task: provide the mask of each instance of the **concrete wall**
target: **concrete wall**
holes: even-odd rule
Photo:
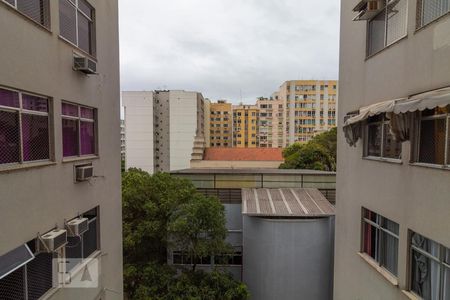
[[[346,99],[339,102],[337,201],[335,269],[335,288],[334,299],[406,299],[400,289],[408,289],[408,254],[407,239],[408,229],[413,230],[450,248],[450,236],[447,231],[450,226],[450,184],[450,171],[426,168],[409,165],[411,142],[404,142],[402,150],[402,164],[393,164],[362,159],[363,149],[361,140],[355,148],[346,145],[341,127],[345,114],[362,106],[385,100],[393,99],[450,85],[450,17],[446,16],[419,31],[415,31],[416,1],[408,1],[408,36],[366,60],[366,22],[352,22],[355,15],[352,10],[358,1],[344,0],[341,6],[341,23],[339,99]],[[361,207],[366,207],[400,224],[398,278],[399,288],[393,285],[357,255],[360,250],[361,222]]]
[[[244,168],[252,168],[256,169],[267,168],[269,169],[278,168],[282,162],[278,161],[220,161],[204,160],[199,161],[190,161],[190,167],[195,169],[196,168],[229,168],[233,169]]]
[[[51,31],[44,30],[0,1],[0,39],[2,43],[0,50],[0,59],[2,67],[0,74],[0,85],[45,95],[52,98],[53,119],[51,132],[54,137],[54,161],[37,167],[30,167],[26,169],[12,168],[7,172],[0,172],[0,246],[1,255],[36,237],[38,232],[45,233],[56,225],[60,228],[64,227],[64,220],[72,218],[96,206],[100,205],[100,237],[101,249],[104,254],[101,260],[101,284],[98,290],[74,289],[59,290],[50,299],[90,299],[103,288],[115,290],[106,294],[105,299],[122,298],[122,242],[120,181],[120,138],[118,16],[118,4],[116,0],[97,0],[89,2],[96,8],[97,71],[98,75],[87,76],[72,70],[73,54],[77,49],[59,38],[59,14],[58,1],[50,1],[51,19],[52,23]],[[61,99],[98,108],[98,156],[72,161],[62,159]],[[104,176],[93,180],[89,183],[74,184],[74,164],[92,162],[95,175]]]
[[[130,92],[122,92],[122,99],[125,112],[125,121],[126,169],[135,167],[140,168],[150,173],[153,173],[154,167],[154,145],[153,110],[153,92]]]
[[[244,216],[243,224],[244,248],[243,281],[248,285],[251,295],[251,299],[266,300],[285,299],[283,300],[296,299],[327,300],[332,298],[333,258],[333,218],[309,219],[293,219],[289,220],[283,219],[272,219]]]
[[[170,111],[170,91],[155,91],[155,100],[153,106],[154,109],[153,114],[153,137],[154,141],[153,145],[154,151],[154,168],[155,172],[160,171],[170,171],[170,118],[171,120]]]

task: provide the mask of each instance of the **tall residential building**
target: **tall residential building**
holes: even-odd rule
[[[261,97],[257,99],[256,105],[259,110],[259,121],[258,125],[259,129],[258,134],[258,139],[259,147],[274,148],[279,148],[283,147],[283,125],[284,121],[283,116],[283,102],[273,97],[269,98],[265,98]]]
[[[210,128],[211,126],[210,121],[211,103],[210,99],[206,98],[204,100],[204,139],[205,147],[209,147],[210,145]]]
[[[205,125],[204,108],[204,100],[201,93],[177,90],[166,91],[142,92],[131,91],[123,92],[123,103],[125,111],[126,145],[126,168],[135,167],[140,168],[150,173],[161,171],[169,171],[189,168],[191,156],[194,144],[194,138],[197,137],[204,141],[204,129]]]
[[[209,143],[209,147],[232,147],[232,133],[233,129],[232,116],[232,107],[231,103],[227,103],[226,100],[218,100],[218,103],[211,103],[210,108],[210,117],[209,124],[210,122]]]
[[[239,148],[243,147],[248,148],[258,147],[258,132],[259,110],[256,105],[232,105],[233,119],[233,146]]]
[[[314,135],[328,130],[336,126],[337,85],[337,81],[333,80],[292,80],[283,83],[275,94],[275,98],[281,101],[284,109],[283,116],[283,146],[287,146],[297,141],[304,142],[308,142]]]
[[[334,299],[430,299],[442,300],[450,298],[450,130],[450,8],[447,1],[361,1],[343,0],[341,4],[340,80],[339,97],[339,113],[337,203]]]
[[[123,299],[121,198],[120,175],[120,117],[118,14],[118,0],[11,1],[0,1],[0,59],[2,68],[0,78],[0,299]]]
[[[125,154],[126,150],[125,141],[125,124],[124,120],[121,120],[120,123],[120,132],[121,150],[121,161],[125,161]]]

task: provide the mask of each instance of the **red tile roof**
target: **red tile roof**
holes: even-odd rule
[[[204,155],[204,160],[229,161],[283,161],[282,152],[282,148],[216,148],[206,148]]]

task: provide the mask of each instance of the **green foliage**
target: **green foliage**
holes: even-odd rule
[[[248,293],[246,287],[229,278],[227,274],[215,272],[211,274],[195,271],[195,264],[190,272],[184,273],[180,276],[175,276],[176,272],[174,268],[167,265],[167,248],[174,245],[177,249],[187,251],[191,257],[205,256],[228,252],[229,248],[225,242],[226,233],[224,208],[218,199],[204,196],[198,193],[190,181],[172,176],[166,173],[158,173],[152,176],[140,169],[130,169],[122,174],[123,228],[124,272],[124,283],[125,291],[129,299],[185,299],[181,290],[196,295],[193,299],[247,299],[239,296]],[[189,282],[203,284],[199,286],[189,286]]]
[[[285,169],[307,169],[329,171],[336,171],[336,159],[337,137],[337,132],[336,127],[330,130],[314,137],[312,140],[307,143],[295,143],[283,150],[284,163],[280,165],[280,168]]]

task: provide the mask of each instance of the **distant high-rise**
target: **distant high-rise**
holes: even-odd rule
[[[283,126],[284,122],[283,113],[284,108],[282,101],[277,98],[272,97],[270,98],[265,98],[261,97],[257,99],[256,104],[259,110],[258,139],[259,147],[268,148],[278,148],[283,147]]]
[[[231,103],[227,103],[226,100],[220,100],[216,103],[211,103],[210,108],[210,118],[209,122],[210,126],[209,139],[210,141],[207,147],[232,147],[232,133],[233,129],[232,116],[232,107]]]
[[[259,110],[256,105],[236,105],[232,107],[233,115],[233,146],[238,148],[245,147],[251,148],[259,146],[257,137],[258,131]]]

